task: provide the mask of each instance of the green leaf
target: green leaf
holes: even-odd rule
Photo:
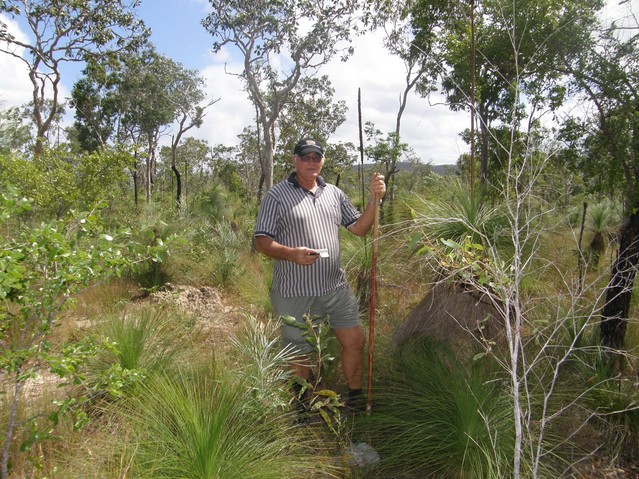
[[[458,243],[451,239],[448,239],[440,238],[440,241],[446,246],[452,249],[457,250],[461,250],[462,246]]]
[[[408,246],[409,251],[413,251],[417,248],[418,244],[424,235],[420,232],[417,232],[411,239]]]

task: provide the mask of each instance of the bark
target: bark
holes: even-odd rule
[[[636,201],[624,223],[619,235],[619,247],[616,259],[612,267],[610,282],[606,289],[606,301],[602,311],[602,319],[600,327],[600,339],[603,346],[616,350],[622,349],[624,345],[633,287],[639,260],[639,201]]]
[[[0,462],[0,479],[8,479],[9,475],[11,454],[11,447],[13,443],[14,435],[18,427],[18,407],[22,394],[22,388],[24,383],[19,378],[22,371],[22,367],[13,375],[14,379],[14,388],[8,419],[7,428],[5,432],[5,440],[2,449],[2,456]]]
[[[579,292],[581,292],[583,284],[583,264],[584,258],[583,260],[582,242],[586,216],[588,206],[587,202],[583,202],[583,211],[578,244],[578,260],[579,282]]]
[[[171,168],[175,175],[176,181],[176,204],[178,209],[182,208],[181,207],[182,201],[182,188],[181,175],[175,164],[176,163],[172,164]]]
[[[480,132],[481,130],[480,139],[481,143],[480,146],[481,150],[480,159],[480,182],[482,185],[487,183],[488,177],[489,149],[489,142],[490,134],[487,116],[484,105],[480,104],[479,108],[480,126]]]
[[[137,207],[139,201],[138,194],[138,179],[137,168],[135,168],[130,170],[132,175],[133,184],[134,198],[134,203]]]

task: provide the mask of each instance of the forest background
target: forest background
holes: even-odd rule
[[[223,99],[210,96],[201,75],[155,49],[133,1],[1,1],[0,53],[23,63],[29,73],[32,101],[0,111],[0,161],[2,244],[0,267],[2,400],[0,477],[544,477],[633,477],[638,448],[636,275],[639,261],[639,112],[636,2],[621,2],[611,23],[601,1],[410,1],[275,1],[211,0],[197,27],[208,33],[213,53],[232,51],[243,69],[231,71],[255,111],[233,145],[213,144],[192,135]],[[271,264],[251,251],[252,228],[261,196],[290,169],[290,150],[300,136],[312,136],[326,144],[325,178],[345,190],[359,207],[366,201],[365,185],[373,168],[384,173],[390,190],[380,209],[380,238],[362,241],[344,236],[343,263],[359,298],[363,317],[378,317],[375,404],[372,415],[352,419],[342,412],[338,357],[322,323],[305,331],[315,347],[312,410],[319,420],[301,428],[290,409],[288,351],[277,348],[277,324],[268,304]],[[357,140],[338,140],[335,132],[346,122],[348,107],[336,95],[325,65],[354,55],[353,40],[383,30],[385,47],[406,67],[392,128],[384,132],[364,116],[358,119]],[[447,176],[419,159],[403,132],[403,116],[415,93],[432,100],[437,93],[451,110],[466,114],[469,126],[459,133],[466,147]],[[66,99],[61,89],[66,64],[80,64],[83,72]],[[207,296],[216,314],[180,309],[182,290],[191,301]],[[353,448],[366,442],[378,449],[381,460],[363,464]],[[28,34],[16,36],[5,19],[16,19]],[[65,109],[73,113],[74,124],[63,127]],[[373,269],[373,243],[380,251]],[[157,299],[168,292],[169,306]]]

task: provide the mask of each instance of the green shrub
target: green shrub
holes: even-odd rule
[[[440,345],[424,340],[397,351],[389,368],[380,372],[381,376],[375,384],[373,413],[358,424],[359,434],[370,439],[381,457],[375,477],[439,478],[444,477],[460,477],[474,479],[509,477],[512,467],[514,441],[513,414],[508,394],[502,389],[502,384],[483,369],[485,363],[476,362],[472,368],[465,366],[449,351]]]
[[[79,407],[85,398],[69,397],[56,402],[50,411],[38,411],[25,418],[20,415],[28,381],[37,377],[43,370],[47,370],[69,382],[82,384],[83,378],[78,372],[82,364],[96,352],[96,345],[89,339],[71,344],[55,344],[51,338],[59,322],[59,313],[72,302],[74,295],[96,282],[126,271],[134,271],[148,263],[161,261],[167,250],[164,245],[155,243],[142,247],[130,238],[126,231],[108,232],[104,230],[97,209],[89,212],[73,214],[66,218],[50,221],[34,226],[18,221],[22,214],[30,210],[32,202],[19,196],[13,188],[9,187],[0,193],[0,224],[7,236],[0,238],[0,372],[8,390],[14,391],[7,398],[7,421],[2,433],[5,445],[0,456],[0,477],[8,477],[10,458],[15,451],[12,445],[15,439],[26,433],[20,449],[29,451],[37,442],[51,438],[51,429],[42,418],[47,417],[55,424],[64,412],[78,412],[78,427],[85,423],[86,415]]]
[[[312,435],[303,429],[293,425],[286,415],[267,415],[260,402],[252,400],[243,382],[218,373],[201,369],[193,373],[178,372],[160,375],[147,382],[141,395],[131,402],[125,413],[135,439],[135,454],[130,455],[132,478],[201,478],[232,479],[243,478],[266,479],[328,477],[317,474],[335,472],[335,468],[326,457],[322,457]]]
[[[133,387],[150,375],[176,366],[181,353],[185,350],[184,345],[189,340],[183,321],[173,312],[167,308],[147,307],[128,314],[114,314],[101,319],[97,327],[100,336],[110,343],[111,347],[95,357],[89,364],[88,377],[95,382],[94,389],[99,389],[99,380],[112,372],[120,371],[129,384],[123,384],[122,390],[115,391],[117,396],[127,392],[128,387]]]

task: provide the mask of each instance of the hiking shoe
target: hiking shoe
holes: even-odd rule
[[[356,415],[364,413],[366,410],[366,398],[363,393],[362,389],[352,389],[348,391],[346,403],[346,410],[351,413]]]

